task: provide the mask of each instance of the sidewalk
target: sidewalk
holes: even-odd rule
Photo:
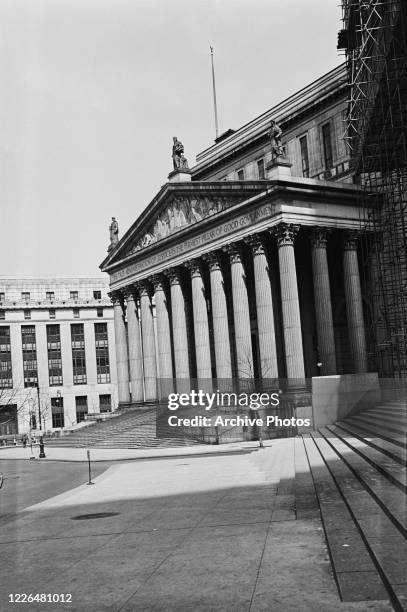
[[[234,453],[243,453],[250,452],[259,448],[259,443],[251,441],[218,445],[208,445],[172,447],[136,449],[119,449],[89,448],[92,462],[107,461],[117,461],[143,459],[153,459],[170,457],[220,455]],[[87,461],[87,448],[73,448],[50,446],[45,446],[46,459],[40,461],[54,460],[52,461]],[[0,447],[0,459],[8,459],[29,460],[31,453],[30,447],[16,446],[18,447]],[[38,445],[33,448],[33,454],[37,460],[39,457],[39,447]],[[271,445],[273,441],[264,441],[265,446]]]

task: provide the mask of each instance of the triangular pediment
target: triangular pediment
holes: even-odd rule
[[[198,224],[236,205],[265,190],[265,185],[263,181],[223,182],[195,182],[164,185],[160,191],[118,243],[101,265],[103,270],[122,261],[133,255],[143,252],[150,247],[174,235],[188,227]]]

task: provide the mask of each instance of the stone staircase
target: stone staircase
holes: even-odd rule
[[[129,409],[106,421],[96,423],[78,431],[56,438],[46,438],[45,445],[76,448],[81,447],[92,448],[124,448],[175,447],[198,444],[202,444],[201,440],[188,435],[178,428],[170,428],[164,429],[160,424],[160,437],[157,437],[156,424],[156,408],[152,407],[140,409]]]
[[[332,426],[327,426],[303,438],[318,501],[333,569],[339,592],[344,601],[354,601],[353,597],[379,600],[389,598],[395,610],[407,610],[407,491],[406,472],[407,396],[393,401],[388,401],[348,417]]]
[[[275,485],[275,498],[272,521],[293,521],[292,535],[299,521],[303,523],[317,518],[321,519],[334,579],[345,610],[352,609],[356,602],[365,602],[365,607],[354,609],[393,609],[401,612],[407,609],[407,483],[406,478],[407,456],[407,401],[401,399],[380,404],[335,424],[297,438],[273,441],[265,450],[252,453],[252,460],[265,474],[267,480]]]

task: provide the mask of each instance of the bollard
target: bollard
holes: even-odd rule
[[[39,446],[40,450],[39,457],[40,459],[45,458],[46,458],[44,447],[44,445],[43,436],[40,436],[39,441]]]
[[[89,479],[87,485],[93,485],[94,483],[92,482],[91,475],[91,467],[90,452],[91,451],[87,450],[88,468]]]

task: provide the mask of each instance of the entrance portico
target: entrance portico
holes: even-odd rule
[[[115,309],[117,363],[119,368],[119,403],[132,401],[155,401],[173,388],[188,387],[192,378],[197,381],[253,378],[263,380],[288,379],[288,387],[305,388],[305,378],[316,375],[367,371],[367,357],[357,251],[357,235],[361,213],[357,205],[358,188],[352,185],[296,178],[284,175],[281,179],[274,169],[273,180],[212,182],[175,181],[167,183],[103,262],[101,269],[109,274]],[[331,293],[332,283],[339,298],[333,301]],[[335,275],[339,260],[341,264],[341,275]]]

